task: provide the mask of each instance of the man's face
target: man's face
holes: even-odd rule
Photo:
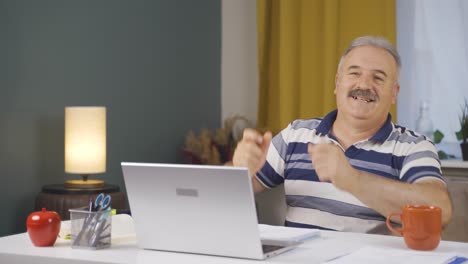
[[[385,120],[392,104],[396,102],[397,95],[399,91],[399,86],[397,82],[397,66],[393,56],[383,49],[371,46],[361,46],[354,49],[346,55],[337,73],[335,82],[336,84],[334,94],[335,92],[339,113],[347,117],[362,120],[371,120],[377,122]]]

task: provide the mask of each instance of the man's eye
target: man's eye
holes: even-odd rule
[[[383,82],[384,81],[382,77],[376,76],[374,76],[374,79],[379,82]]]
[[[351,72],[348,74],[352,75],[356,75],[356,76],[360,74],[357,72]]]

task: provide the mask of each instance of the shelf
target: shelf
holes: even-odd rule
[[[461,169],[468,169],[468,161],[456,160],[441,160],[441,164],[442,168],[446,168]]]

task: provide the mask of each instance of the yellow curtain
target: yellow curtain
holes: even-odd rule
[[[258,126],[277,133],[289,123],[297,118],[306,118],[321,117],[336,107],[335,98],[333,93],[335,76],[338,62],[344,50],[354,38],[364,35],[376,35],[385,37],[396,45],[395,0],[257,0],[257,16],[259,59],[259,95]],[[395,119],[395,109],[392,109],[392,114]]]

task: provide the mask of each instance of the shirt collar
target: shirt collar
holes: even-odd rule
[[[336,119],[338,111],[335,109],[329,113],[324,117],[319,125],[316,129],[316,133],[318,134],[332,136],[330,132],[332,127],[332,126]],[[379,143],[384,143],[385,141],[393,130],[393,125],[391,120],[392,118],[390,112],[387,117],[387,119],[384,124],[369,140],[370,141],[375,141]]]

